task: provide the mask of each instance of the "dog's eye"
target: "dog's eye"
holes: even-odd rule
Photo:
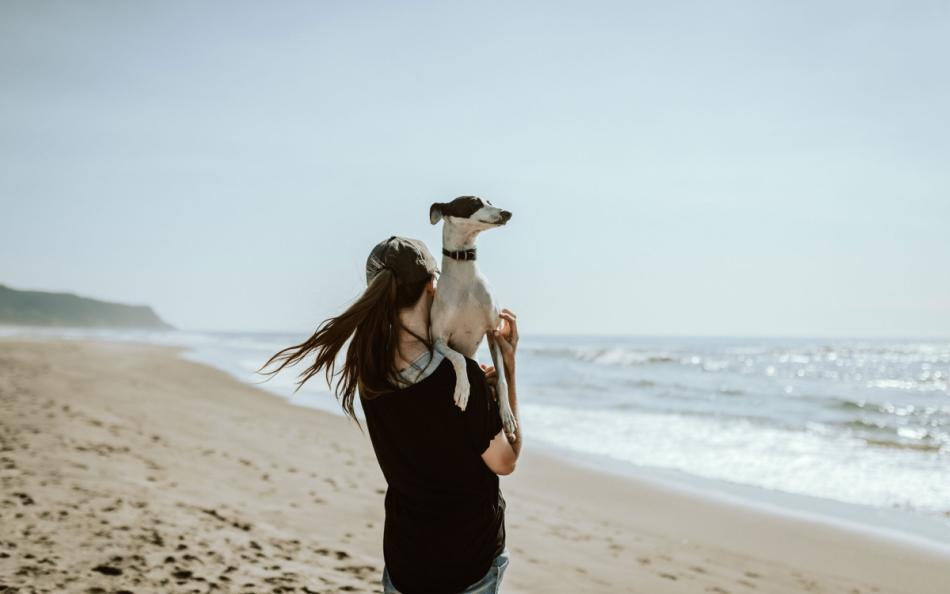
[[[488,205],[492,205],[490,201],[486,201]]]

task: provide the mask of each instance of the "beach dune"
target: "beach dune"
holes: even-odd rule
[[[380,592],[384,481],[367,437],[349,420],[319,411],[297,407],[209,367],[181,359],[175,349],[142,345],[17,339],[0,341],[0,592],[140,593],[145,592]],[[643,481],[602,474],[540,452],[526,426],[526,452],[514,474],[501,480],[508,506],[507,527],[512,560],[503,588],[505,592],[776,593],[821,592],[923,594],[945,592],[950,581],[950,558],[935,551],[709,499]]]

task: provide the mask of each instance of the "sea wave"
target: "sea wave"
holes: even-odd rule
[[[659,353],[618,348],[578,347],[548,348],[533,347],[528,349],[532,354],[542,357],[571,359],[576,361],[607,365],[633,366],[672,363],[680,363],[680,358],[668,353]]]
[[[673,469],[703,477],[873,506],[909,508],[940,513],[950,507],[950,473],[936,471],[948,460],[937,450],[895,446],[870,448],[865,440],[841,433],[784,429],[738,419],[649,413],[623,414],[616,411],[580,410],[573,408],[530,403],[522,406],[526,424],[537,438],[561,447],[643,466]]]

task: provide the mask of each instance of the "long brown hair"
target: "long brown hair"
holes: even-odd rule
[[[353,403],[356,390],[364,397],[369,399],[396,389],[395,379],[399,374],[394,355],[398,351],[401,356],[400,339],[402,328],[419,339],[431,352],[433,348],[431,336],[422,337],[402,325],[398,315],[399,310],[416,304],[432,275],[421,281],[399,284],[390,268],[382,268],[374,277],[361,296],[340,315],[324,320],[310,337],[302,343],[284,348],[273,355],[256,372],[270,377],[284,369],[299,362],[312,352],[316,351],[316,359],[311,365],[299,373],[295,393],[312,377],[325,368],[327,384],[331,386],[333,375],[341,375],[334,390],[334,394],[347,415],[359,424],[355,415]],[[335,371],[337,355],[352,335],[341,370]],[[280,364],[268,372],[263,370],[275,362]]]

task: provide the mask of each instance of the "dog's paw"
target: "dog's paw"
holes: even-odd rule
[[[453,398],[456,405],[457,405],[463,412],[466,408],[470,393],[470,385],[466,378],[466,380],[457,382],[454,391]]]
[[[500,414],[503,426],[506,433],[509,437],[509,439],[515,439],[518,426],[514,414],[508,409],[500,410]]]

